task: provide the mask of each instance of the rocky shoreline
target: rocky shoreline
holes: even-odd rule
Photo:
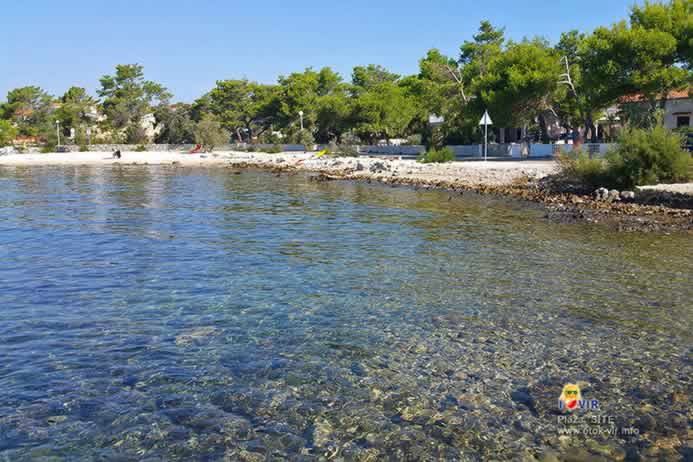
[[[540,204],[545,207],[547,220],[564,223],[598,223],[610,230],[656,232],[693,232],[693,184],[663,185],[639,190],[632,195],[609,191],[604,194],[595,194],[570,188],[555,182],[557,170],[555,162],[548,160],[456,162],[443,164],[423,164],[413,160],[376,157],[317,157],[315,153],[284,152],[280,154],[236,152],[221,152],[209,154],[191,154],[169,151],[165,152],[123,152],[123,158],[117,161],[107,152],[32,154],[5,155],[0,157],[0,167],[13,168],[36,166],[103,166],[162,165],[186,167],[223,167],[232,169],[255,168],[290,174],[305,172],[315,181],[343,180],[380,183],[395,186],[399,185],[416,188],[446,190],[459,194],[470,192],[515,198]]]
[[[333,181],[342,180],[371,182],[375,181],[394,186],[398,185],[424,189],[440,189],[462,194],[469,192],[510,197],[542,204],[546,210],[546,219],[563,223],[590,223],[604,225],[610,230],[656,232],[693,231],[693,196],[656,190],[639,191],[631,195],[623,195],[628,199],[602,197],[560,190],[551,179],[554,172],[543,161],[540,165],[529,162],[522,168],[475,168],[475,163],[469,162],[456,166],[458,171],[449,164],[428,165],[424,164],[412,165],[412,161],[363,158],[344,158],[310,159],[293,162],[280,155],[251,155],[243,157],[234,157],[230,162],[230,166],[236,168],[256,168],[269,169],[277,174],[304,171],[312,172],[312,181]]]

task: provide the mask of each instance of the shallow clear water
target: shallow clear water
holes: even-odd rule
[[[685,456],[686,447],[655,448],[657,440],[686,436],[691,388],[692,259],[690,235],[618,234],[593,226],[549,224],[539,209],[521,203],[477,196],[349,183],[313,183],[301,175],[276,177],[268,173],[174,167],[66,168],[0,169],[0,460],[301,460],[506,459],[582,450],[594,455],[670,453]],[[559,439],[556,405],[563,383],[580,382],[585,396],[601,401],[601,413],[616,417],[616,425],[639,428],[638,438],[589,437],[603,446],[586,445],[585,438]]]

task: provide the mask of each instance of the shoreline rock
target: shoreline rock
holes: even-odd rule
[[[304,161],[297,165],[288,163],[281,165],[264,163],[255,158],[252,162],[230,162],[234,168],[249,168],[296,173],[305,172],[310,174],[309,181],[352,181],[369,183],[376,181],[385,185],[410,187],[427,190],[444,190],[459,193],[470,192],[486,195],[494,195],[541,204],[546,208],[545,218],[560,223],[579,223],[603,225],[613,230],[628,232],[652,232],[693,231],[693,197],[658,193],[661,204],[640,192],[637,197],[632,191],[610,191],[605,188],[599,198],[588,195],[560,191],[542,181],[547,177],[541,177],[534,172],[522,171],[526,176],[518,176],[503,183],[470,182],[464,177],[444,179],[438,177],[426,178],[420,172],[413,172],[411,165],[398,168],[386,167],[380,159],[375,159],[377,173],[372,173],[372,167],[365,165],[364,159],[360,158],[352,164],[347,162],[337,168],[332,168],[326,162],[313,166]]]
[[[370,183],[374,181],[391,186],[403,186],[426,190],[439,189],[458,193],[469,192],[517,199],[543,205],[546,211],[546,219],[560,223],[597,223],[614,230],[624,231],[693,232],[693,193],[693,183],[643,188],[638,188],[637,192],[600,189],[595,196],[574,186],[557,183],[556,179],[557,164],[552,161],[472,161],[441,164],[424,164],[411,160],[401,160],[378,157],[316,157],[310,153],[267,153],[221,152],[210,157],[172,152],[132,152],[127,154],[128,165],[174,167],[202,167],[229,168],[235,176],[245,168],[267,169],[277,176],[284,172],[291,176],[303,172],[311,174],[312,180],[323,181],[343,180]],[[12,168],[62,166],[92,166],[99,167],[116,165],[120,168],[127,168],[100,152],[1,156],[0,168]]]

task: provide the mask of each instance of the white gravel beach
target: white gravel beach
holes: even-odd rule
[[[0,166],[40,166],[81,165],[101,166],[108,165],[174,165],[197,166],[228,166],[249,164],[264,167],[295,167],[302,170],[341,173],[348,171],[361,177],[379,179],[394,177],[426,180],[453,181],[475,184],[501,185],[510,183],[522,177],[541,178],[553,172],[556,168],[554,161],[476,161],[454,162],[443,164],[423,164],[413,160],[400,160],[396,158],[368,157],[351,158],[345,157],[327,157],[317,158],[315,153],[302,153],[288,152],[276,154],[237,152],[219,152],[204,154],[192,154],[177,152],[122,152],[122,159],[113,159],[111,152],[81,152],[34,154],[13,154],[0,156]]]
[[[94,166],[117,165],[175,165],[213,167],[251,166],[284,168],[293,167],[300,170],[339,174],[348,173],[350,177],[379,180],[387,182],[392,179],[420,180],[426,182],[453,182],[457,184],[476,186],[480,185],[499,186],[511,184],[520,179],[539,179],[556,172],[557,165],[553,160],[493,161],[462,161],[439,164],[423,164],[413,160],[403,160],[391,157],[317,157],[316,153],[305,153],[287,152],[275,154],[228,151],[200,154],[193,154],[170,151],[156,152],[152,151],[138,152],[122,152],[122,159],[113,159],[111,152],[82,152],[31,154],[12,154],[0,156],[0,167],[89,165]],[[641,188],[685,194],[693,194],[693,183],[649,186]]]

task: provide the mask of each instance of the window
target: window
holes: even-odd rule
[[[689,127],[690,125],[690,115],[685,115],[687,116],[677,116],[676,119],[676,126],[677,128],[684,127]]]

